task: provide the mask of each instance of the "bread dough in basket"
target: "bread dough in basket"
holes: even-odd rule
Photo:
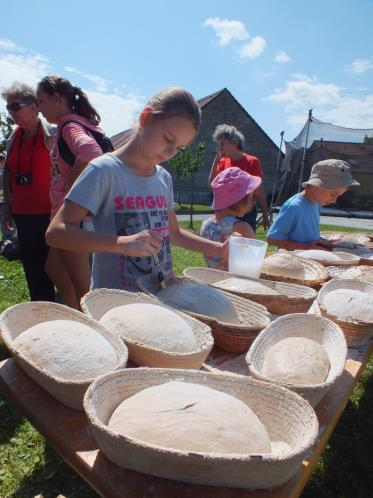
[[[128,338],[148,346],[165,351],[174,352],[189,352],[198,350],[198,346],[192,330],[189,324],[180,316],[172,311],[158,305],[143,303],[135,303],[116,307],[110,310],[100,319],[100,323],[124,338]]]
[[[303,337],[289,337],[279,341],[273,345],[265,352],[263,364],[261,371],[267,376],[274,379],[289,383],[308,385],[323,383],[327,377],[330,365],[329,357],[323,346],[313,340]]]
[[[168,305],[209,317],[210,316],[215,318],[219,321],[227,323],[234,323],[238,324],[239,320],[233,305],[231,301],[220,290],[193,282],[181,282],[183,283],[171,285],[157,294],[157,298]]]
[[[185,451],[207,453],[233,453],[248,454],[271,453],[270,439],[266,429],[254,412],[244,403],[236,398],[223,392],[202,385],[186,382],[172,381],[164,384],[147,388],[126,399],[116,408],[111,417],[108,424],[111,428],[125,436],[154,445]]]
[[[51,373],[57,377],[66,379],[81,380],[90,379],[116,368],[118,363],[116,352],[108,340],[91,327],[78,321],[70,320],[52,320],[34,325],[17,336],[13,343],[15,348],[28,360],[33,362],[41,368]]]
[[[271,295],[269,296],[279,295],[280,293],[273,288],[269,286],[257,281],[232,277],[213,283],[218,287],[228,291],[231,291],[244,293],[262,295]]]
[[[341,261],[341,258],[336,254],[332,252],[328,251],[319,250],[315,249],[316,250],[310,250],[298,251],[297,255],[306,259],[310,259],[318,261],[322,261],[335,262]]]
[[[261,271],[264,273],[285,277],[304,280],[305,276],[305,270],[304,266],[301,261],[296,256],[284,253],[280,253],[278,254],[274,254],[264,259]]]
[[[338,319],[343,320],[358,320],[373,323],[373,295],[357,290],[340,288],[329,292],[324,296],[322,304],[325,308],[327,313],[334,316]]]

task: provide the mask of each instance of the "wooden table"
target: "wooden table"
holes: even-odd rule
[[[353,387],[359,378],[373,350],[373,341],[358,350],[349,350],[349,356],[344,373],[329,393],[324,397],[316,408],[320,426],[319,438],[308,459],[303,464],[296,475],[288,482],[275,490],[267,491],[255,491],[188,484],[154,477],[122,469],[109,461],[98,449],[84,414],[68,408],[58,402],[40,387],[17,366],[12,358],[0,363],[0,387],[35,427],[48,441],[68,464],[102,496],[106,498],[257,498],[292,498],[299,497],[321,452],[344,409]]]

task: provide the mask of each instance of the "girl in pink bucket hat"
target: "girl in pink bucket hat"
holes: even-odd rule
[[[262,181],[260,177],[254,176],[249,174],[237,167],[231,167],[218,174],[212,182],[211,186],[213,193],[213,201],[212,206],[215,212],[215,214],[203,222],[201,227],[200,234],[204,238],[220,242],[224,242],[228,237],[234,233],[241,236],[251,238],[256,238],[255,233],[249,224],[238,219],[251,210],[254,206],[255,201],[253,195],[256,189],[260,186]],[[211,257],[205,254],[205,262],[208,267],[227,270],[227,262],[224,263],[222,259],[217,257]]]

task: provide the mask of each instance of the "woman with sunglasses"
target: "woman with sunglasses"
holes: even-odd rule
[[[54,285],[47,275],[44,269],[48,254],[48,247],[45,242],[45,233],[49,223],[51,207],[49,195],[50,187],[50,159],[49,150],[53,143],[53,129],[40,121],[35,91],[27,85],[16,82],[10,87],[2,91],[1,96],[6,102],[6,107],[16,126],[6,145],[7,157],[4,169],[4,210],[3,217],[4,225],[9,229],[11,225],[11,218],[15,222],[20,246],[22,262],[31,300],[54,301],[55,296]]]

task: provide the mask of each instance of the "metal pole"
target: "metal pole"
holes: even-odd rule
[[[281,152],[283,141],[284,132],[283,130],[280,134],[281,137],[277,160],[274,177],[272,192],[271,202],[269,211],[270,213],[270,221],[272,224],[273,214],[272,209],[273,207],[275,195],[276,185],[276,183],[278,172],[280,161],[281,156]]]
[[[310,109],[309,112],[307,124],[306,139],[303,151],[302,161],[299,179],[298,190],[298,192],[300,192],[302,185],[304,171],[306,159],[306,153],[308,142],[309,131],[311,120],[312,122],[312,109]]]
[[[193,229],[193,206],[194,202],[193,181],[193,173],[191,176],[191,204],[190,221],[190,228]]]

